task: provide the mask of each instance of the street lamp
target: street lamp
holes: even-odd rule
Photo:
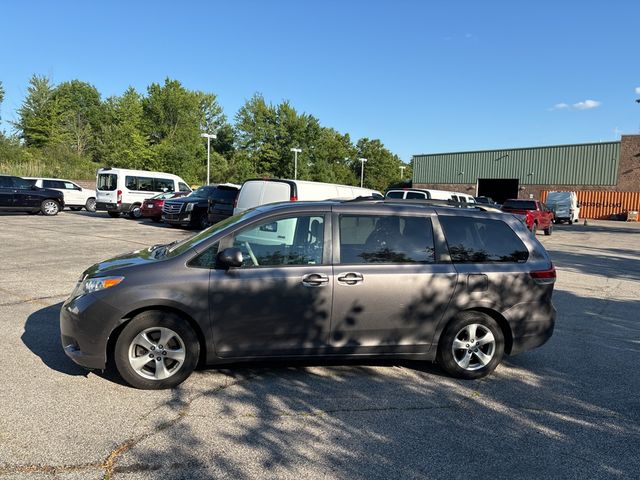
[[[298,153],[300,153],[303,151],[299,148],[291,148],[290,151],[293,152],[294,152],[294,180],[297,180],[297,157]]]
[[[364,165],[364,163],[368,161],[367,160],[366,158],[359,158],[359,160],[361,163],[361,179],[360,186],[362,189],[363,185]]]
[[[403,173],[406,168],[406,166],[402,166],[398,167],[400,168],[400,178],[402,181],[403,177]]]
[[[203,138],[207,138],[207,179],[206,184],[209,185],[210,181],[210,141],[213,137],[213,139],[217,139],[217,135],[216,134],[202,133],[200,136]]]

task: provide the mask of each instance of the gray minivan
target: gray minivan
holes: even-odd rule
[[[513,215],[391,200],[356,200],[282,203],[255,208],[229,218],[179,243],[157,245],[94,265],[83,273],[76,288],[62,308],[60,318],[62,346],[74,362],[91,369],[103,369],[112,357],[121,377],[132,386],[148,389],[172,388],[188,377],[197,364],[217,364],[259,359],[317,357],[387,357],[436,361],[450,374],[462,378],[478,378],[493,372],[505,353],[511,355],[535,348],[551,338],[556,313],[551,300],[556,274],[546,250]]]

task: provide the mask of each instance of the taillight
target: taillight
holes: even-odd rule
[[[238,201],[238,197],[236,196],[235,200],[234,198],[233,207],[234,209],[237,208]]]
[[[293,195],[290,196],[290,201],[294,202],[298,200],[297,196]]]
[[[121,204],[122,202],[122,192],[123,191],[119,190],[117,192],[117,204]]]
[[[556,270],[553,264],[550,269],[545,270],[531,271],[530,275],[534,280],[538,284],[542,285],[551,284],[555,283],[556,279]]]

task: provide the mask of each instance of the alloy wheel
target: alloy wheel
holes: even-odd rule
[[[152,327],[141,331],[130,343],[128,351],[128,359],[133,370],[141,377],[152,380],[162,380],[170,377],[176,373],[184,363],[186,356],[185,342],[175,331],[165,327]]]
[[[486,366],[492,359],[494,355],[496,347],[496,343],[495,338],[490,329],[483,325],[477,323],[473,323],[464,327],[455,335],[452,347],[453,358],[459,367],[465,370],[472,371],[480,369]]]

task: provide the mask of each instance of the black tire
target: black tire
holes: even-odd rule
[[[118,337],[114,352],[114,358],[117,370],[125,382],[136,388],[151,390],[172,388],[180,384],[192,373],[198,362],[200,351],[200,347],[197,336],[187,321],[174,313],[157,311],[146,311],[136,316],[127,324]],[[145,330],[153,348],[145,348],[136,342],[136,338]],[[160,329],[174,333],[173,337],[169,336],[171,344],[162,346],[159,342],[161,333]],[[168,377],[159,379],[151,378],[158,374],[157,368],[162,365],[170,373]],[[169,353],[178,351],[183,348],[184,358],[182,362],[172,359]],[[138,359],[138,370],[131,364]],[[159,356],[157,352],[165,352]],[[150,359],[144,364],[146,358]]]
[[[553,229],[553,225],[551,224],[550,223],[549,227],[544,229],[544,233],[547,237],[548,236],[552,235]]]
[[[96,210],[96,202],[95,198],[88,198],[85,204],[85,209],[89,212],[95,212]]]
[[[40,210],[44,216],[53,216],[58,214],[60,210],[60,204],[56,200],[50,199],[45,199],[41,204],[41,208]]]
[[[210,223],[208,219],[208,216],[206,212],[202,212],[197,218],[197,228],[201,230],[203,230],[209,227]]]
[[[142,205],[137,204],[133,204],[128,214],[131,219],[139,219],[142,217],[141,206]]]
[[[120,212],[115,212],[109,211],[108,214],[111,218],[119,218],[120,216]]]
[[[474,379],[485,377],[493,371],[502,360],[504,353],[504,337],[501,329],[495,320],[484,313],[472,311],[468,311],[460,314],[448,324],[440,338],[437,355],[438,362],[447,373],[457,378]],[[467,334],[472,330],[475,324],[476,338],[466,338]],[[465,369],[459,362],[464,364],[465,358],[470,357]],[[454,350],[454,342],[462,347]],[[493,343],[489,341],[488,332],[492,335]],[[479,344],[484,339],[487,343]],[[483,332],[482,336],[476,336]],[[479,356],[477,352],[484,356]]]
[[[69,206],[70,210],[75,211],[79,211],[83,208],[81,207],[70,207]]]

